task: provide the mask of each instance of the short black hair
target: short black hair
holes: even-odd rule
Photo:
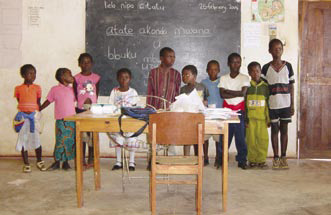
[[[283,45],[282,41],[276,38],[275,38],[269,41],[269,50],[271,50],[274,45],[277,44],[281,44],[282,48],[283,46]]]
[[[236,53],[231,53],[228,57],[228,64],[235,58],[237,57],[240,58],[241,61],[241,57],[240,54]]]
[[[212,64],[216,64],[218,67],[219,70],[220,68],[220,66],[218,61],[216,60],[210,60],[207,64],[207,72],[209,68]]]
[[[122,73],[126,73],[129,74],[130,78],[132,78],[132,74],[130,70],[127,68],[122,68],[118,70],[117,73],[117,80]]]
[[[81,63],[82,62],[84,58],[90,58],[90,59],[93,64],[93,59],[91,55],[88,53],[84,53],[80,54],[80,55],[78,59],[78,63]]]
[[[250,71],[253,67],[258,66],[260,69],[261,71],[261,66],[258,62],[254,61],[250,63],[249,64],[247,67],[248,71],[250,72]]]
[[[20,73],[23,78],[24,78],[25,75],[28,70],[34,70],[36,73],[36,68],[31,64],[27,64],[23,65],[20,69]]]
[[[66,71],[71,71],[67,68],[61,68],[57,69],[55,76],[56,80],[60,82],[61,84],[62,82],[61,78]]]
[[[164,57],[166,52],[173,52],[175,51],[171,48],[169,47],[165,47],[161,49],[160,52],[160,57]]]
[[[184,70],[190,70],[192,74],[196,77],[197,77],[198,72],[196,67],[193,65],[186,65],[182,70],[182,74]]]

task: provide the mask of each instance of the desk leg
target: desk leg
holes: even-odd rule
[[[223,211],[225,212],[227,209],[227,202],[228,184],[228,123],[224,123],[223,134],[223,156],[222,175],[222,201]]]
[[[93,136],[94,152],[94,170],[95,186],[95,190],[99,190],[101,188],[100,175],[100,165],[99,150],[100,152],[99,145],[99,136],[98,132],[93,132]]]
[[[77,201],[77,207],[79,208],[83,206],[83,188],[82,190],[83,184],[83,178],[82,159],[82,146],[81,139],[80,122],[78,121],[76,121],[76,183]]]

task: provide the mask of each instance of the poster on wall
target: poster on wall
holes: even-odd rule
[[[21,51],[22,31],[22,1],[16,1],[0,0],[0,69],[17,69],[21,63],[22,55]]]
[[[284,22],[284,0],[252,0],[251,4],[252,12],[252,21],[255,22],[264,22],[271,23]]]

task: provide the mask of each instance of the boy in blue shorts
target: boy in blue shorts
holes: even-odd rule
[[[291,117],[294,113],[294,75],[292,67],[290,63],[282,60],[281,57],[283,53],[283,46],[282,42],[278,39],[274,39],[269,42],[269,52],[272,56],[273,60],[263,66],[261,78],[266,81],[269,85],[269,114],[271,122],[271,138],[274,155],[273,164],[272,169],[289,169],[286,157],[287,146],[288,142],[288,123],[291,122]],[[279,152],[278,135],[280,131],[281,149],[281,157],[279,157]]]
[[[208,103],[208,107],[211,108],[222,108],[223,106],[223,100],[220,95],[219,91],[218,86],[220,79],[218,76],[219,72],[220,74],[220,69],[219,62],[215,60],[210,60],[207,65],[207,69],[208,77],[200,82],[207,88],[209,92],[209,96],[207,97]],[[204,155],[204,164],[205,166],[209,164],[208,150],[209,146],[209,139],[212,138],[215,142],[216,152],[216,156],[214,166],[218,168],[221,166],[221,161],[219,155],[220,146],[219,142],[223,140],[218,136],[220,135],[205,135],[205,139],[203,147]]]

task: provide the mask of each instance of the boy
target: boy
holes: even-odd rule
[[[161,63],[160,63],[159,67],[155,68],[150,71],[148,79],[147,94],[147,99],[146,103],[151,106],[157,109],[169,109],[170,104],[175,101],[175,97],[179,95],[179,93],[181,82],[181,78],[180,73],[176,70],[172,68],[175,61],[175,54],[174,50],[168,47],[165,47],[160,50],[160,59]],[[173,146],[169,146],[168,152],[175,155],[175,150]],[[164,98],[168,102],[164,102],[164,100],[158,98]],[[147,168],[150,169],[150,161]]]
[[[267,82],[269,86],[269,114],[271,122],[271,140],[274,154],[273,165],[272,169],[289,169],[286,157],[286,153],[288,140],[288,123],[291,122],[291,117],[294,113],[294,89],[293,85],[294,81],[294,75],[293,70],[291,64],[281,59],[283,51],[283,46],[282,42],[278,39],[274,39],[269,42],[269,52],[272,56],[273,60],[265,65],[263,65],[261,78]],[[279,158],[278,147],[278,134],[280,130],[281,148],[281,158]]]
[[[247,168],[246,160],[247,152],[247,147],[245,141],[245,131],[244,116],[245,104],[244,97],[246,93],[250,81],[248,76],[240,73],[241,61],[241,56],[237,53],[233,53],[228,56],[228,65],[230,69],[230,73],[229,73],[220,77],[220,83],[218,86],[220,89],[220,94],[224,100],[223,105],[224,108],[229,108],[235,111],[238,111],[239,115],[240,123],[231,123],[229,126],[229,136],[228,140],[229,148],[232,141],[233,135],[235,136],[235,141],[237,152],[236,160],[238,161],[238,167],[243,169]]]
[[[219,72],[220,74],[220,69],[219,62],[215,60],[212,60],[208,62],[207,67],[207,72],[209,77],[208,77],[200,82],[208,89],[209,95],[207,98],[208,102],[208,107],[213,108],[222,108],[223,106],[223,100],[220,95],[219,92],[218,85],[220,80],[218,77]],[[209,145],[209,141],[210,137],[215,141],[216,153],[216,157],[215,161],[214,166],[218,168],[221,166],[221,162],[219,159],[219,141],[222,141],[222,137],[221,139],[218,135],[205,135],[204,148],[203,146],[204,154],[204,164],[205,166],[209,164],[208,151]]]
[[[260,79],[261,73],[261,65],[257,62],[251,62],[248,66],[248,72],[251,78],[250,86],[247,90],[245,101],[246,117],[245,121],[246,127],[246,140],[248,151],[247,158],[249,162],[249,167],[252,168],[257,167],[263,169],[267,168],[266,159],[268,151],[268,145],[269,141],[268,136],[268,132],[267,128],[270,127],[270,122],[268,110],[268,105],[269,91],[268,86],[265,82]]]
[[[209,95],[208,89],[202,84],[196,82],[197,74],[197,68],[192,65],[188,65],[183,68],[182,73],[182,79],[184,84],[186,84],[185,86],[181,87],[180,92],[181,95],[183,93],[190,94],[195,88],[202,100],[206,107],[208,103],[207,98]],[[185,145],[184,148],[184,156],[188,156],[190,153],[190,145]],[[198,145],[194,145],[194,150],[196,156],[198,153]],[[206,159],[206,158],[207,157],[203,158]]]
[[[181,80],[180,73],[176,70],[172,68],[175,61],[175,54],[174,50],[168,47],[165,47],[160,50],[160,59],[161,63],[158,67],[151,70],[149,74],[147,90],[147,104],[152,106],[158,109],[169,109],[169,103],[165,103],[167,107],[164,107],[164,101],[161,99],[159,99],[152,96],[156,96],[165,99],[171,103],[175,101],[175,97],[179,95]]]

